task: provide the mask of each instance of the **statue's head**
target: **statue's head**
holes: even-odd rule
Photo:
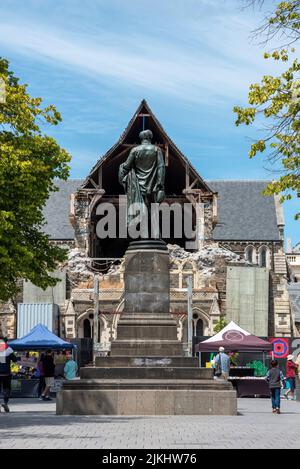
[[[150,141],[150,143],[153,137],[153,132],[152,134],[151,130],[145,130],[141,132],[140,131],[139,137],[141,141],[146,140]]]

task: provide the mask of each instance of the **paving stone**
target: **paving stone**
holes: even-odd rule
[[[283,401],[282,406],[282,415],[272,415],[270,408],[270,401],[266,399],[240,399],[238,403],[239,417],[225,416],[127,416],[123,417],[115,416],[55,416],[55,402],[43,403],[28,399],[18,400],[11,400],[11,414],[0,413],[0,449],[58,448],[131,449],[139,448],[148,449],[165,449],[238,448],[272,448],[275,441],[277,448],[300,448],[300,403]]]

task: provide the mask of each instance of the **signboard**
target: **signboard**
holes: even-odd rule
[[[21,367],[35,368],[37,367],[37,357],[31,357],[21,356],[21,360],[18,363],[18,365],[23,366]]]
[[[60,391],[61,388],[63,384],[63,379],[55,379],[53,386],[51,386],[50,391],[50,393],[54,393],[55,394]]]
[[[287,358],[290,352],[290,339],[288,338],[269,338],[268,341],[273,344],[274,358],[277,359],[282,359]],[[270,353],[270,356],[272,356],[272,353]]]

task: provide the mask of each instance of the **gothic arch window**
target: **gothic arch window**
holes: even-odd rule
[[[252,263],[256,263],[256,251],[254,247],[252,246],[247,246],[246,250],[245,251],[245,258],[248,262]]]
[[[183,270],[193,271],[195,267],[194,263],[190,261],[188,261],[184,263],[183,266]]]
[[[193,335],[199,337],[209,335],[209,317],[202,311],[196,307],[193,311]]]
[[[204,334],[204,324],[202,319],[198,319],[196,326],[196,336],[198,337],[202,337]]]
[[[269,266],[269,251],[267,247],[263,246],[262,246],[259,251],[259,266],[261,267],[265,267],[265,268]]]

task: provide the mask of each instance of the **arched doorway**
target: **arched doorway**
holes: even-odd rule
[[[196,326],[196,335],[197,337],[201,337],[204,336],[204,324],[202,319],[198,319]]]
[[[83,322],[83,338],[91,338],[92,336],[92,331],[91,324],[89,319],[85,319]]]
[[[94,316],[91,309],[85,313],[82,314],[77,320],[77,334],[78,338],[89,338],[89,339],[93,338],[94,322]]]

